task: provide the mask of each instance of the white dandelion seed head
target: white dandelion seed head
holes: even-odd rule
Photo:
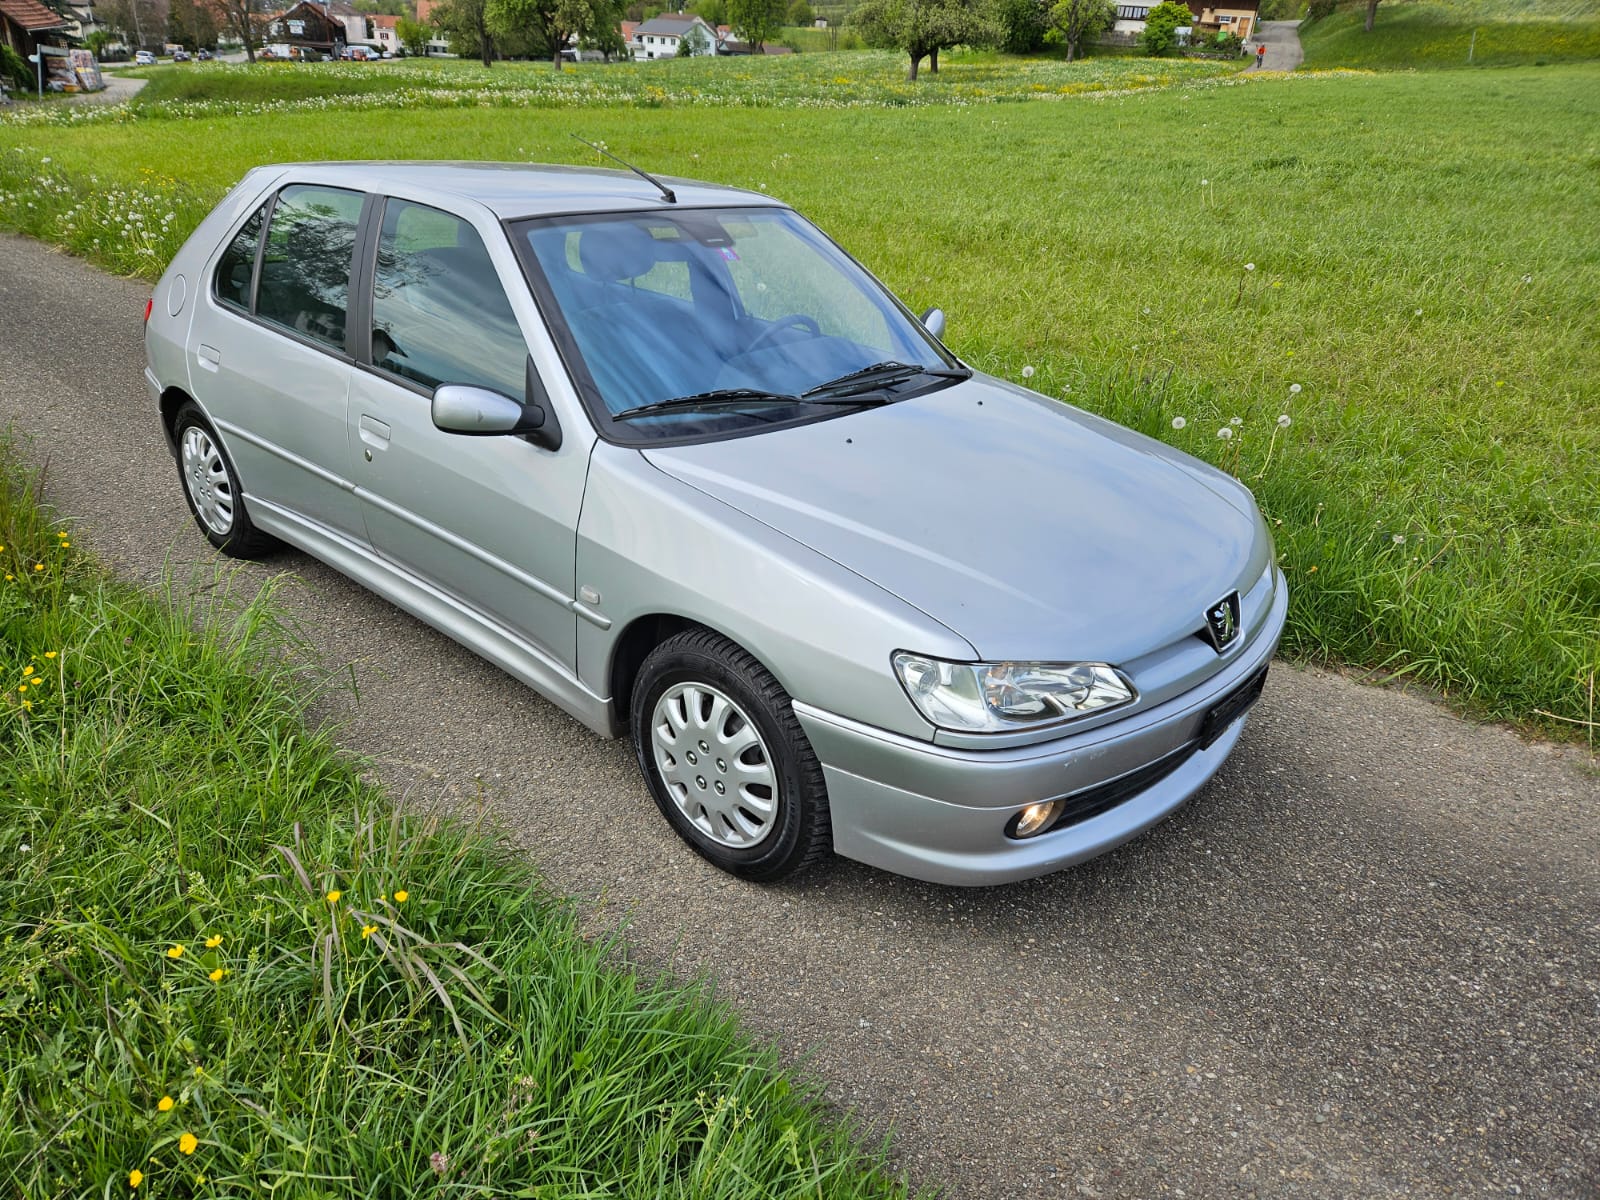
[[[1203,179],[1200,181],[1202,187],[1209,186],[1209,179]]]
[[[1277,425],[1281,428],[1286,428],[1292,424],[1291,417],[1287,414],[1281,414],[1277,419]]]
[[[1289,385],[1289,391],[1291,395],[1299,394],[1302,390],[1302,385],[1296,383]]]
[[[1414,311],[1414,316],[1419,317],[1423,315],[1423,308],[1416,308]]]
[[[1406,541],[1405,535],[1397,533],[1393,535],[1392,540],[1393,544],[1398,545],[1403,545]]]
[[[1145,306],[1142,311],[1144,315],[1148,315],[1151,313],[1151,309],[1149,306]]]
[[[1181,430],[1185,428],[1187,424],[1186,418],[1180,415],[1173,418],[1170,424],[1174,430]]]
[[[1032,378],[1035,373],[1035,369],[1030,365],[1025,365],[1022,369],[1021,373],[1023,378]]]
[[[1246,262],[1244,269],[1248,272],[1253,272],[1256,268],[1254,262]]]
[[[1224,441],[1232,439],[1234,432],[1233,428],[1229,426],[1222,426],[1217,432],[1217,437]]]
[[[1531,274],[1524,274],[1521,278],[1523,283],[1526,284],[1531,283],[1532,279],[1533,278]]]
[[[1242,426],[1244,420],[1239,416],[1235,416],[1230,419],[1229,425],[1236,427]]]

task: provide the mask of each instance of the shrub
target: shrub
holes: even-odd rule
[[[0,42],[0,76],[10,82],[13,87],[19,90],[26,90],[32,88],[36,82],[34,71],[22,56],[5,43]]]
[[[1146,19],[1146,27],[1141,37],[1141,43],[1146,53],[1155,57],[1163,56],[1171,52],[1177,45],[1177,28],[1193,25],[1194,18],[1187,5],[1170,0],[1164,1],[1151,9]]]

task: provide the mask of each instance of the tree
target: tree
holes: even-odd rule
[[[938,50],[964,44],[977,46],[993,44],[999,31],[986,13],[967,0],[867,0],[850,16],[850,22],[858,28],[869,47],[903,50],[909,57],[908,81],[917,81],[921,59],[930,59],[930,71],[938,73]]]
[[[1364,30],[1369,33],[1373,31],[1375,26],[1375,18],[1379,0],[1366,0],[1366,4]]]
[[[803,27],[809,27],[813,25],[815,18],[814,11],[808,0],[793,0],[788,11],[789,25]]]
[[[167,24],[167,12],[165,4],[155,0],[104,0],[96,7],[96,15],[100,23],[120,33],[124,42],[135,48],[146,48],[160,43]]]
[[[714,29],[728,23],[728,13],[726,0],[698,0],[689,5],[687,11],[697,14]]]
[[[1067,47],[1067,61],[1071,63],[1077,56],[1081,43],[1098,35],[1112,23],[1115,10],[1104,0],[1061,0],[1050,11],[1049,20]]]
[[[761,53],[766,42],[774,40],[782,25],[786,9],[785,0],[726,0],[728,22],[740,39],[749,44],[755,53]]]
[[[215,46],[218,33],[218,20],[214,11],[208,4],[198,3],[194,0],[170,0],[167,27],[167,42],[184,46],[190,50],[197,50],[200,46]]]
[[[485,67],[491,66],[496,56],[495,38],[488,19],[488,0],[447,0],[434,7],[431,18],[433,24],[450,37],[452,52],[476,55]]]
[[[1000,48],[1008,53],[1019,54],[1032,53],[1042,48],[1047,27],[1046,4],[1039,0],[995,0],[994,18],[998,28]]]
[[[397,37],[408,53],[414,56],[421,56],[425,54],[429,35],[429,28],[421,22],[401,15],[397,20],[395,28]]]
[[[217,28],[242,43],[250,63],[256,62],[256,50],[263,42],[267,16],[258,11],[255,0],[214,0],[212,7],[212,18]]]
[[[1159,57],[1170,53],[1177,45],[1177,28],[1192,26],[1194,18],[1187,5],[1171,0],[1164,0],[1150,10],[1146,18],[1146,27],[1140,39],[1147,54]]]
[[[548,53],[555,68],[559,71],[563,66],[562,52],[576,39],[590,32],[596,24],[596,0],[486,0],[486,14],[489,27],[496,33],[527,34]]]

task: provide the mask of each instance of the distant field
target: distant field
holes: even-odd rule
[[[816,55],[848,82],[804,81],[805,62],[684,64],[566,73],[571,86],[629,89],[629,99],[574,108],[412,106],[409,90],[383,116],[321,101],[234,100],[250,115],[227,116],[205,98],[193,119],[128,113],[75,128],[0,122],[0,224],[54,240],[121,268],[152,276],[215,197],[252,163],[369,154],[597,163],[567,132],[597,139],[646,168],[766,190],[810,214],[917,309],[937,304],[950,314],[950,345],[974,364],[1075,402],[1218,462],[1251,484],[1271,518],[1294,595],[1287,649],[1301,656],[1410,675],[1486,713],[1555,727],[1539,711],[1586,721],[1600,664],[1600,256],[1600,66],[1431,74],[1203,76],[1166,88],[1062,96],[1049,104],[953,100],[956,86],[1019,98],[1041,79],[1095,81],[1107,63],[1049,76],[990,57],[949,64],[942,102],[898,108],[886,56]],[[770,96],[767,107],[688,101],[639,102],[640,88],[702,95],[716,84],[725,96]],[[833,86],[884,97],[843,111],[829,104]],[[500,73],[509,88],[541,72]]]
[[[1523,3],[1494,0],[1416,0],[1412,2],[1385,2],[1379,6],[1375,30],[1369,34],[1364,30],[1365,5],[1346,6],[1324,20],[1302,24],[1301,37],[1308,68],[1422,69],[1551,65],[1566,62],[1600,60],[1600,4],[1592,0],[1527,0]]]

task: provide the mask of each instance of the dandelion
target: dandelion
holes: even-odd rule
[[[207,949],[214,949],[218,947],[222,944],[223,939],[223,935],[213,935],[205,940],[205,945]]]
[[[1180,415],[1173,418],[1171,422],[1171,427],[1175,430],[1181,430],[1185,428],[1187,424],[1186,418]]]
[[[1152,310],[1149,306],[1145,306],[1142,311],[1144,315],[1150,315]]]
[[[1204,187],[1209,186],[1209,179],[1202,179],[1200,182],[1201,186]]]
[[[1403,545],[1406,541],[1405,534],[1393,534],[1392,541],[1394,545]]]
[[[170,1095],[164,1095],[158,1102],[157,1107],[159,1111],[164,1113],[170,1111],[174,1106],[175,1102]]]
[[[1290,426],[1292,422],[1291,417],[1287,414],[1280,414],[1276,421],[1278,428],[1286,428]]]
[[[363,925],[361,931],[361,935],[363,939],[368,939],[373,934],[377,932],[378,928],[376,925]]]
[[[1023,378],[1032,378],[1035,373],[1034,368],[1030,365],[1025,365],[1022,369],[1021,373]]]
[[[1243,422],[1242,417],[1235,416],[1230,419],[1230,425],[1236,427],[1242,426]]]
[[[1298,395],[1302,390],[1302,386],[1298,383],[1292,383],[1289,388],[1290,395]]]
[[[326,893],[326,900],[330,903],[335,903],[339,901],[342,895],[341,891],[337,889],[333,889]]]
[[[142,1172],[138,1169],[134,1169],[129,1172],[128,1180],[128,1184],[131,1189],[137,1189],[142,1182],[144,1177]]]
[[[1423,314],[1423,308],[1416,308],[1414,311],[1414,317],[1421,317]]]
[[[179,1137],[178,1146],[180,1152],[186,1155],[192,1155],[198,1147],[198,1140],[196,1136],[189,1132],[185,1132]]]
[[[408,900],[409,894],[407,890],[397,890],[394,894],[394,901],[398,904],[403,904]]]
[[[1254,262],[1246,263],[1244,269],[1248,272],[1253,272],[1256,268]]]
[[[167,949],[166,956],[171,959],[178,959],[182,957],[184,953],[184,946],[181,944],[174,944]]]
[[[1231,439],[1234,435],[1234,430],[1228,426],[1220,427],[1217,433],[1218,438],[1225,441]]]

